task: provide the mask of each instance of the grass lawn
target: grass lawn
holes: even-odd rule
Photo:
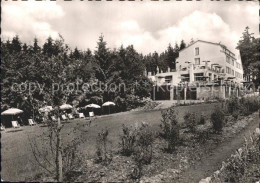
[[[1,132],[1,141],[2,145],[1,152],[1,178],[6,181],[27,181],[34,177],[39,173],[44,171],[36,163],[31,150],[28,138],[34,138],[47,130],[47,127],[43,127],[40,125],[32,127],[25,126],[20,129],[7,129],[6,132]],[[102,117],[95,120],[89,128],[86,124],[86,120],[80,119],[76,119],[64,124],[62,131],[62,138],[64,142],[68,141],[72,139],[72,135],[67,134],[76,126],[84,131],[74,133],[73,136],[78,136],[83,133],[84,143],[81,144],[80,148],[88,158],[92,158],[95,152],[96,139],[97,135],[102,129],[107,128],[109,131],[109,140],[111,143],[111,147],[115,152],[118,148],[119,138],[120,137],[122,124],[132,125],[136,122],[146,121],[148,124],[149,122],[154,129],[159,129],[159,126],[161,118],[161,111],[145,111],[125,112]],[[216,104],[198,104],[200,105],[182,106],[176,107],[180,121],[183,122],[183,116],[185,112],[190,111],[190,112],[203,113],[206,117],[213,111]]]

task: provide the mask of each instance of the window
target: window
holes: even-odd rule
[[[231,63],[234,67],[234,60],[232,58]]]
[[[234,70],[232,68],[232,74],[234,77]]]
[[[199,55],[199,48],[197,48],[199,47],[195,48],[195,55]]]
[[[165,78],[165,82],[168,83],[170,83],[172,79],[172,76],[166,76]]]
[[[209,76],[209,80],[210,82],[212,78],[212,74],[210,72],[208,76]]]
[[[230,62],[230,57],[228,56],[226,56],[226,60],[229,64]]]
[[[189,74],[185,74],[181,75],[181,80],[184,82],[185,81],[189,82],[190,81]]]
[[[226,73],[230,74],[231,73],[231,69],[228,67],[226,67]]]
[[[195,81],[200,81],[204,80],[204,74],[202,73],[195,73],[194,76],[195,77]]]
[[[195,65],[200,65],[200,58],[195,58]]]

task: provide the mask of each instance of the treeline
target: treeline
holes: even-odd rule
[[[242,63],[244,71],[244,76],[246,80],[252,83],[253,83],[255,88],[259,87],[260,83],[260,38],[255,38],[254,33],[250,33],[249,31],[249,27],[246,27],[243,33],[241,38],[238,43],[236,49],[238,49],[240,52]]]
[[[156,73],[156,67],[158,66],[165,71],[169,68],[175,70],[175,60],[178,56],[179,50],[185,48],[186,45],[183,40],[180,45],[176,44],[174,48],[170,45],[163,53],[159,54],[156,52],[147,55],[143,55],[137,52],[133,46],[121,47],[113,50],[108,48],[103,36],[101,35],[98,40],[96,50],[92,51],[88,49],[83,51],[76,48],[72,50],[64,41],[61,35],[56,41],[49,37],[42,46],[39,46],[37,38],[34,39],[33,45],[29,45],[20,41],[19,36],[12,37],[13,40],[1,41],[1,74],[2,78],[1,83],[2,88],[1,91],[2,96],[1,107],[2,111],[11,107],[17,107],[23,109],[28,115],[37,112],[38,108],[46,104],[56,106],[66,102],[80,107],[90,103],[95,103],[100,105],[104,102],[109,101],[115,101],[118,110],[127,110],[142,105],[143,98],[150,97],[151,89],[151,84],[148,78],[144,75],[144,71]]]

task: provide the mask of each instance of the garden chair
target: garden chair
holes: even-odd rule
[[[63,120],[68,120],[68,119],[64,113],[61,117],[62,119]]]
[[[5,131],[5,127],[1,124],[1,131]]]
[[[84,113],[79,113],[79,118],[85,118],[85,117]]]
[[[56,121],[58,120],[54,117],[56,116],[51,116],[52,121]]]
[[[12,121],[12,127],[15,128],[20,128],[20,124],[16,121]]]
[[[28,119],[29,125],[32,126],[37,124],[32,120],[34,119]]]
[[[96,118],[95,114],[93,113],[95,112],[89,112],[89,118],[91,119],[92,118]]]
[[[74,119],[74,116],[72,114],[68,114],[68,118],[70,119]]]
[[[89,112],[89,117],[94,117],[94,112]]]

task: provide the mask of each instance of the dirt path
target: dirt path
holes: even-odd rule
[[[173,182],[184,183],[197,183],[202,179],[212,175],[216,170],[220,169],[221,165],[222,165],[222,161],[224,161],[228,158],[234,153],[236,149],[240,148],[243,145],[245,136],[248,137],[250,132],[252,132],[258,127],[260,119],[259,120],[258,114],[255,114],[255,119],[242,130],[225,141],[218,145],[216,149],[212,149],[208,155],[204,155],[201,160],[193,167],[188,168],[188,169],[179,176],[180,178]]]

